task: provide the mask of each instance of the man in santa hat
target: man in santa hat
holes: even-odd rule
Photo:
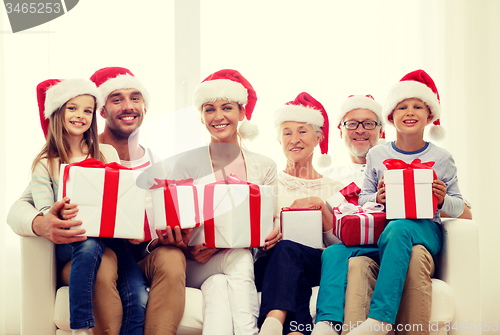
[[[176,245],[189,235],[189,231],[181,231],[178,227],[173,231],[169,226],[166,232],[158,235],[156,231],[149,227],[148,220],[152,215],[152,205],[150,195],[146,201],[145,236],[144,246],[135,246],[127,241],[129,249],[134,255],[150,289],[146,312],[144,334],[175,334],[184,310],[185,298],[185,270],[186,262],[184,254]],[[99,112],[106,120],[104,130],[99,136],[100,143],[112,145],[117,151],[122,165],[140,171],[151,165],[152,155],[138,143],[138,133],[149,105],[149,96],[144,86],[129,69],[118,67],[108,67],[96,71],[91,78],[106,99],[105,105]],[[8,215],[7,222],[16,233],[22,236],[41,236],[57,244],[77,242],[85,239],[83,229],[68,229],[82,224],[80,220],[69,220],[76,215],[77,207],[67,204],[64,219],[58,217],[59,211],[64,205],[63,201],[55,203],[45,216],[34,208],[29,186],[21,197],[11,208]],[[96,279],[94,299],[94,312],[97,326],[92,330],[96,334],[118,334],[122,325],[123,311],[117,288],[118,269],[116,256],[108,251],[104,254]],[[63,269],[62,277],[69,276],[69,265]],[[146,249],[147,255],[140,255],[137,251]]]
[[[385,141],[385,135],[382,114],[382,106],[370,95],[365,96],[355,95],[347,98],[341,106],[337,119],[340,136],[344,142],[348,151],[351,163],[349,164],[331,169],[324,175],[329,175],[333,178],[341,181],[346,185],[345,192],[341,191],[334,196],[333,207],[348,200],[345,196],[359,195],[365,174],[366,162],[366,156],[369,150],[376,145]],[[397,317],[396,324],[422,324],[422,329],[428,333],[428,323],[431,311],[431,283],[420,279],[430,277],[434,270],[434,264],[431,254],[419,244],[413,247],[406,281]],[[379,270],[379,266],[373,259],[363,256],[350,258],[346,292],[345,313],[343,334],[355,327],[358,322],[367,320],[371,298]],[[472,215],[469,207],[465,204],[463,213],[460,218],[471,219]],[[441,217],[449,217],[446,213],[441,212]]]

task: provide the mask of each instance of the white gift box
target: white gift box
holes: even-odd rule
[[[81,220],[83,225],[71,229],[82,228],[86,230],[85,236],[136,239],[144,239],[144,223],[146,190],[138,187],[135,182],[139,172],[127,169],[113,170],[102,168],[70,166],[66,182],[66,196],[70,197],[70,202],[78,204],[78,211],[74,220]],[[64,171],[67,164],[61,165],[59,185],[58,200],[62,200],[64,185]]]
[[[178,226],[183,229],[188,228],[192,228],[200,225],[200,200],[198,194],[203,192],[203,187],[192,185],[180,185],[178,186],[172,186],[157,188],[151,190],[153,206],[154,227],[164,230],[168,226],[173,227]]]
[[[281,224],[282,236],[284,240],[289,240],[314,248],[323,248],[323,232],[322,215],[321,210],[314,210],[308,209],[296,210],[298,209],[289,210],[283,209],[281,212]]]
[[[199,227],[195,228],[189,242],[191,246],[206,242],[207,247],[226,248],[241,248],[262,246],[265,242],[265,238],[273,231],[273,187],[242,184],[231,184],[216,183],[204,185],[204,192],[198,192],[200,199],[200,213],[203,224]],[[252,194],[257,190],[258,195]],[[251,193],[250,187],[254,187]]]
[[[433,169],[394,169],[385,171],[384,176],[386,199],[386,213],[387,219],[401,219],[405,218],[412,219],[432,219],[437,209],[437,202],[434,204],[433,197],[432,185],[434,178]],[[413,183],[411,180],[413,174]]]

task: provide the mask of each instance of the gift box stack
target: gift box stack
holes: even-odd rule
[[[437,178],[435,172],[432,168],[434,162],[421,163],[420,159],[415,159],[412,163],[408,164],[403,161],[395,159],[389,159],[384,161],[384,165],[389,169],[384,174],[384,178],[386,197],[386,209],[387,219],[432,219],[437,211],[438,199],[433,195],[432,188],[432,183]]]
[[[146,190],[137,187],[135,180],[139,173],[116,163],[105,164],[95,159],[88,159],[78,163],[61,165],[59,185],[62,189],[59,193],[59,200],[66,196],[70,198],[70,202],[78,204],[78,211],[75,220],[82,220],[82,225],[74,228],[82,228],[86,230],[85,236],[115,238],[144,239],[144,223]]]

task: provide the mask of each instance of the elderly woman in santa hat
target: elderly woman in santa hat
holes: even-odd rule
[[[193,98],[196,109],[200,112],[201,120],[210,135],[210,145],[185,153],[174,166],[173,171],[170,175],[173,179],[182,179],[193,178],[195,183],[204,184],[224,180],[230,174],[237,175],[241,180],[260,185],[272,185],[277,187],[276,164],[272,159],[247,150],[240,145],[242,139],[249,139],[257,135],[255,126],[249,123],[257,98],[253,87],[237,70],[220,70],[210,75],[196,88]],[[201,288],[204,298],[204,307],[203,334],[230,334],[254,335],[258,333],[257,318],[259,305],[254,279],[252,252],[248,249],[229,249],[207,248],[203,243],[187,249],[188,256],[186,268],[186,285],[190,287]],[[262,249],[267,250],[273,247],[281,237],[277,226],[268,237]]]
[[[278,133],[278,140],[282,147],[287,160],[285,168],[278,172],[278,209],[284,207],[321,209],[324,246],[340,242],[331,232],[333,225],[333,216],[324,203],[326,199],[341,189],[342,184],[318,173],[313,164],[313,155],[315,147],[319,145],[322,155],[318,163],[320,167],[326,167],[331,163],[328,154],[328,117],[323,105],[307,93],[303,92],[291,101],[276,111],[274,123]],[[309,309],[309,303],[313,287],[319,285],[321,270],[321,259],[322,249],[317,249],[288,240],[282,240],[263,257],[258,258],[255,265],[256,282],[262,293],[259,321],[261,325],[260,334],[310,334],[313,325]]]

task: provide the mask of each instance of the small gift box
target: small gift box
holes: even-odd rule
[[[333,212],[333,209],[343,203],[350,203],[354,205],[358,205],[358,200],[361,190],[355,182],[351,182],[350,184],[346,186],[338,192],[334,194],[326,200],[326,205],[330,212]]]
[[[115,238],[144,239],[144,224],[146,191],[136,185],[136,177],[140,173],[116,163],[105,164],[95,159],[88,159],[78,163],[61,165],[59,187],[63,189],[59,193],[59,200],[66,196],[70,198],[70,202],[78,204],[78,211],[75,220],[82,220],[82,225],[72,229],[82,228],[86,230],[85,236]]]
[[[378,204],[369,202],[362,206],[358,206],[348,203],[342,204],[335,208],[333,212],[334,216],[334,221],[333,234],[339,238],[346,246],[357,245],[375,244],[380,236],[386,225],[386,215],[383,211],[384,207],[382,204]]]
[[[386,209],[387,219],[432,219],[437,211],[438,199],[433,193],[432,188],[432,183],[437,178],[435,172],[432,168],[434,162],[421,163],[420,159],[415,159],[411,164],[395,159],[389,159],[384,161],[384,163],[388,169],[384,174],[384,178],[386,198]]]
[[[283,207],[280,214],[281,222],[281,229],[283,240],[289,240],[314,248],[323,248],[323,238],[322,234],[323,230],[322,217],[321,209],[303,208],[293,208]]]
[[[154,227],[165,230],[168,225],[172,228],[178,226],[183,229],[196,227],[200,225],[200,215],[198,190],[198,186],[193,185],[193,179],[179,180],[161,180],[155,178],[156,184],[151,187],[152,200],[153,204],[153,209]]]
[[[258,247],[263,245],[267,236],[273,231],[273,186],[263,186],[245,182],[233,175],[228,175],[228,180],[204,185],[202,195],[202,201],[201,216],[203,225],[194,229],[188,245],[196,245],[204,242],[208,248],[235,248]]]

